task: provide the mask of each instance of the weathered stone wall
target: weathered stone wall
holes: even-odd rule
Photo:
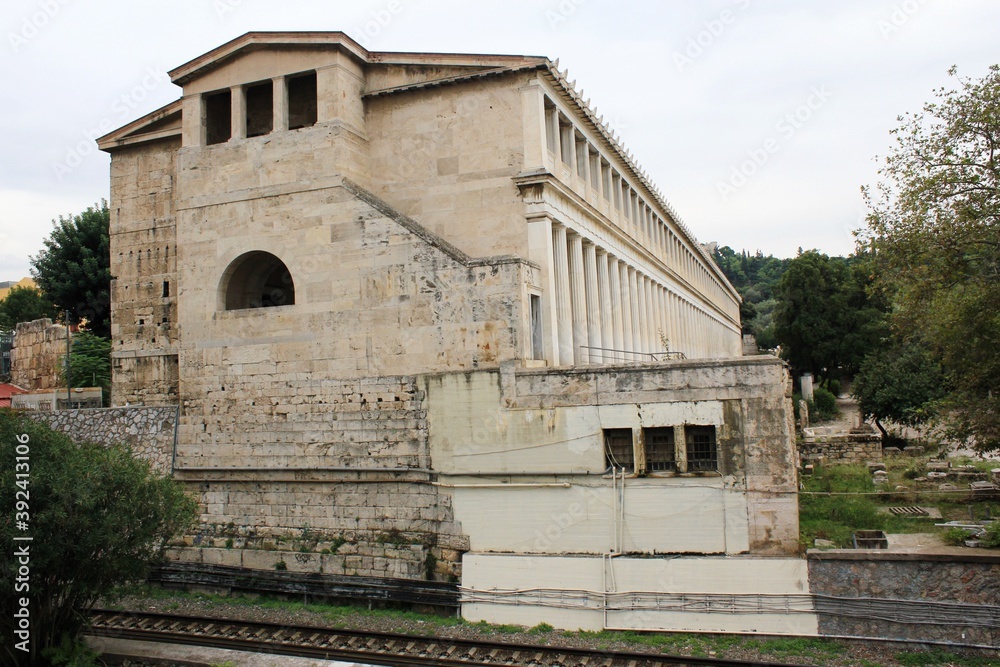
[[[88,441],[107,445],[117,443],[129,445],[137,457],[150,462],[154,470],[162,474],[170,474],[177,416],[177,407],[130,407],[126,408],[113,408],[32,412],[24,413],[30,418],[69,435],[73,440],[81,442]]]
[[[317,374],[300,373],[281,380],[255,375],[246,363],[241,377],[219,370],[220,389],[207,392],[203,401],[187,401],[175,474],[197,492],[202,506],[201,536],[188,536],[188,546],[223,548],[219,551],[186,550],[176,557],[217,564],[272,568],[279,561],[302,571],[454,580],[460,573],[460,553],[469,547],[451,513],[450,499],[431,484],[424,397],[413,377],[403,376],[337,380]]]
[[[184,538],[184,546],[175,550],[172,557],[179,560],[262,569],[286,568],[293,571],[366,576],[456,581],[461,572],[461,552],[468,550],[468,540],[457,532],[448,497],[438,493],[426,471],[368,472],[331,471],[296,474],[303,481],[285,480],[245,482],[199,482],[203,512],[201,529]],[[190,472],[181,472],[181,478],[194,479]]]
[[[11,383],[28,390],[50,389],[66,385],[61,380],[61,376],[67,344],[66,339],[67,335],[65,326],[53,324],[50,319],[41,319],[30,322],[17,324],[12,353]]]
[[[861,600],[846,600],[851,606],[818,598],[819,632],[824,635],[831,635],[936,641],[1000,646],[1000,627],[996,624],[1000,615],[1000,556],[985,554],[964,555],[850,554],[827,552],[818,555],[811,552],[809,559],[810,590],[814,595]]]
[[[799,452],[803,463],[822,461],[832,464],[861,464],[882,461],[883,457],[881,438],[876,434],[846,434],[842,435],[818,436],[811,438],[805,438],[799,445]]]
[[[174,183],[176,178],[176,157],[179,141],[175,139],[123,148],[115,152],[111,167],[112,208],[110,237],[113,362],[112,405],[132,404],[165,405],[178,403],[177,340],[177,253]]]

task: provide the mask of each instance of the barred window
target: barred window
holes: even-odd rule
[[[624,469],[628,472],[634,472],[634,455],[631,429],[605,429],[604,433],[606,464],[608,468]]]
[[[648,428],[644,430],[644,434],[646,458],[646,469],[650,472],[656,472],[677,471],[677,466],[675,448],[674,430],[671,426],[664,428]]]
[[[685,429],[688,471],[694,472],[701,471],[718,471],[718,459],[715,426],[693,426],[687,425]]]

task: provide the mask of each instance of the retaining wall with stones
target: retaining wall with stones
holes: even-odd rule
[[[178,411],[174,406],[160,407],[135,407],[45,411],[31,411],[25,413],[28,417],[69,435],[75,441],[89,441],[107,445],[118,443],[127,444],[139,458],[149,461],[155,471],[164,474],[171,474],[175,431]]]
[[[1000,646],[1000,555],[987,552],[963,554],[913,554],[830,551],[809,553],[809,579],[811,592],[817,596],[820,635],[882,638]]]
[[[862,464],[870,462],[878,462],[883,460],[883,455],[881,439],[877,434],[851,434],[820,436],[813,438],[807,438],[800,442],[798,446],[801,459],[805,463],[816,461],[839,464]]]

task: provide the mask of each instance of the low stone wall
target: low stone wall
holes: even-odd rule
[[[803,463],[808,463],[816,461],[839,464],[862,464],[870,462],[878,462],[883,460],[883,454],[881,440],[879,434],[852,433],[848,434],[824,435],[804,438],[798,445],[800,457]]]
[[[131,447],[137,457],[149,461],[156,472],[170,475],[172,467],[175,428],[177,423],[177,407],[137,407],[25,412],[26,416],[70,436],[74,441],[88,441],[104,444],[122,443]]]
[[[981,553],[959,554],[922,554],[878,553],[839,551],[809,552],[809,573],[810,591],[816,596],[820,635],[946,642],[1000,647],[1000,554]]]

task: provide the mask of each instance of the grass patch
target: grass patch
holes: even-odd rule
[[[996,667],[1000,665],[1000,661],[977,656],[963,656],[940,649],[934,649],[925,651],[904,652],[896,655],[896,659],[904,666],[921,666],[946,665],[960,667]]]

